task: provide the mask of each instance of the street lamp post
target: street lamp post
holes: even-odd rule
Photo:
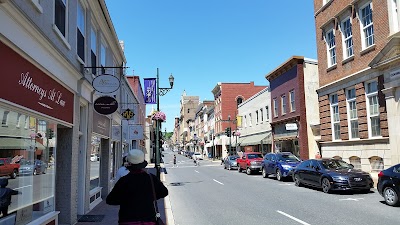
[[[156,151],[155,164],[156,174],[159,179],[160,177],[160,167],[161,155],[159,142],[160,138],[161,121],[157,120],[155,120],[156,124],[156,146],[155,153]],[[170,88],[160,88],[159,85],[159,68],[157,68],[157,75],[156,79],[157,87],[157,93],[156,97],[157,107],[157,112],[159,112],[160,111],[159,106],[159,97],[164,95],[173,88],[174,78],[171,73],[169,78]]]

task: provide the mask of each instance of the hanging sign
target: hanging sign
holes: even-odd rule
[[[144,78],[144,91],[145,91],[144,95],[144,99],[146,104],[156,104],[156,78]]]
[[[97,98],[94,103],[94,108],[97,113],[104,115],[108,115],[114,113],[118,108],[118,103],[116,99],[110,96],[104,96]]]
[[[125,119],[129,120],[135,116],[133,115],[135,115],[133,111],[132,112],[129,108],[127,109],[121,114]]]
[[[286,125],[285,123],[286,130],[298,130],[297,124],[295,123],[287,123]]]
[[[108,74],[104,74],[98,76],[93,79],[92,84],[93,88],[97,91],[101,93],[110,93],[114,92],[118,90],[120,86],[120,80],[116,77],[112,75]]]

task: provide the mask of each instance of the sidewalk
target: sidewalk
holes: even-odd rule
[[[118,225],[118,216],[119,206],[113,206],[106,204],[105,199],[100,203],[92,210],[87,214],[83,217],[99,218],[97,222],[79,222],[75,225]],[[168,225],[174,225],[174,221],[170,204],[169,195],[163,199],[157,201],[162,220]],[[155,174],[156,172],[153,164],[149,164],[146,168],[149,173]],[[162,182],[165,182],[164,169],[165,168],[161,168],[161,173],[160,177]],[[163,185],[167,186],[166,184]]]

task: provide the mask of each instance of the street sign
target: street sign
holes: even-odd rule
[[[286,130],[298,130],[297,124],[295,123],[287,123],[286,125],[285,123]]]
[[[129,120],[134,117],[135,113],[134,115],[134,112],[129,109],[127,109],[121,114],[125,119]]]
[[[108,115],[114,113],[118,108],[118,103],[116,99],[110,96],[104,96],[97,98],[94,102],[94,108],[97,113],[104,115]]]

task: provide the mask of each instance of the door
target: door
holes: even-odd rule
[[[311,169],[309,175],[310,183],[315,186],[321,186],[320,181],[322,174],[322,168],[318,161],[314,160],[312,160],[311,165]]]
[[[271,174],[275,174],[276,171],[275,170],[277,159],[277,158],[275,154],[271,154],[270,157],[270,159],[268,163],[267,169],[267,173]]]

